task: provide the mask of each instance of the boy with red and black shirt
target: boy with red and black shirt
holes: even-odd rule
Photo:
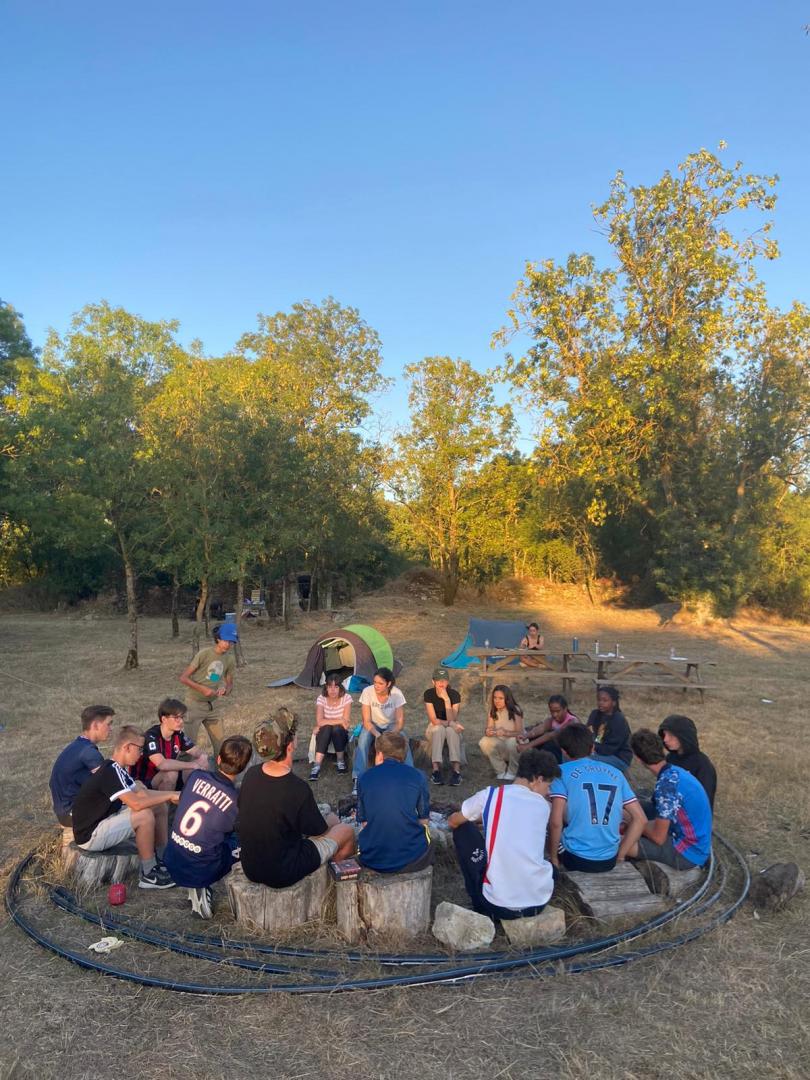
[[[163,699],[158,708],[159,723],[146,731],[143,756],[132,774],[153,790],[170,791],[181,789],[185,774],[197,769],[209,769],[207,755],[186,736],[183,729],[187,709],[184,703],[176,699]],[[187,760],[181,760],[181,755],[186,756]]]

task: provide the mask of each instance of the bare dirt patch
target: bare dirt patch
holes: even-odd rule
[[[8,924],[3,926],[0,995],[0,1076],[113,1077],[125,1069],[145,1077],[394,1077],[409,1072],[428,1078],[505,1077],[806,1077],[810,1058],[810,899],[806,892],[784,913],[756,920],[748,907],[728,927],[692,946],[617,970],[545,981],[516,978],[359,996],[210,999],[146,990],[86,973],[48,955]],[[622,651],[697,653],[719,663],[705,705],[676,693],[628,691],[622,704],[632,726],[656,726],[669,711],[685,711],[697,721],[704,747],[719,767],[717,826],[748,854],[754,870],[776,860],[807,863],[810,822],[806,690],[810,668],[810,629],[748,618],[704,625],[659,613],[590,605],[575,589],[538,594],[533,608],[479,603],[443,610],[420,580],[412,590],[386,590],[356,600],[348,621],[367,621],[385,633],[405,667],[401,679],[410,734],[425,727],[421,699],[433,666],[463,639],[469,615],[539,619],[548,642],[561,648],[575,635],[583,641],[621,641]],[[121,618],[12,613],[2,616],[0,771],[3,822],[0,863],[5,870],[53,828],[46,783],[55,753],[78,731],[78,711],[92,701],[112,703],[121,722],[151,725],[158,700],[181,689],[176,677],[190,656],[191,625],[185,624],[181,641],[171,641],[168,619],[144,619],[140,669],[123,671],[128,627]],[[317,614],[299,618],[291,631],[247,625],[243,634],[248,667],[239,671],[227,729],[250,734],[257,720],[282,703],[301,713],[306,738],[313,718],[315,694],[292,687],[268,691],[270,679],[299,672],[310,643],[329,624]],[[483,720],[479,682],[467,673],[454,680],[462,692],[470,762],[462,789],[433,789],[441,799],[462,798],[489,780],[489,769],[475,747]],[[559,684],[518,674],[513,685],[530,721],[540,719],[545,699]],[[178,897],[147,896],[138,903],[154,904],[157,924],[172,913],[196,930]],[[315,794],[334,803],[350,786],[327,765]],[[581,717],[591,708],[593,690],[578,683],[572,706]]]

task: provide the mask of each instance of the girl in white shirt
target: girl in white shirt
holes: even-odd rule
[[[356,793],[358,779],[367,770],[369,749],[374,739],[385,731],[399,732],[407,738],[404,728],[404,707],[406,700],[403,694],[396,686],[393,672],[387,668],[379,668],[375,673],[372,684],[364,689],[360,696],[363,726],[358,739],[353,761],[353,792]],[[405,764],[414,765],[409,744]]]

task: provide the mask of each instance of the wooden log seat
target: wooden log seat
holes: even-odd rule
[[[430,908],[433,868],[428,867],[415,873],[401,874],[379,874],[364,868],[356,879],[337,882],[337,923],[339,932],[351,944],[371,935],[382,935],[410,939],[426,932],[430,924]]]
[[[140,862],[134,841],[126,841],[102,851],[86,851],[71,840],[61,848],[64,871],[72,876],[75,885],[89,888],[106,884],[123,882],[129,877],[138,873]],[[62,830],[72,834],[73,830]]]
[[[692,870],[682,871],[660,862],[640,859],[632,863],[644,878],[651,892],[661,896],[678,897],[699,883],[703,876],[703,869],[696,867]]]
[[[278,889],[251,882],[245,875],[240,865],[236,865],[226,878],[231,909],[237,923],[270,932],[282,931],[321,918],[327,894],[327,866],[322,866],[292,886]]]
[[[651,916],[665,907],[665,901],[662,896],[651,892],[645,879],[636,867],[628,862],[617,864],[612,871],[601,873],[592,873],[564,871],[561,875],[561,885],[567,890],[580,914],[601,921],[619,918],[639,916]]]

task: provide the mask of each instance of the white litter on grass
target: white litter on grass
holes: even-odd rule
[[[771,699],[769,699],[763,698],[762,700],[761,698],[761,703],[768,704],[772,704],[775,702]]]
[[[124,944],[124,940],[110,936],[101,939],[88,946],[88,950],[101,954],[106,954],[116,949]]]

